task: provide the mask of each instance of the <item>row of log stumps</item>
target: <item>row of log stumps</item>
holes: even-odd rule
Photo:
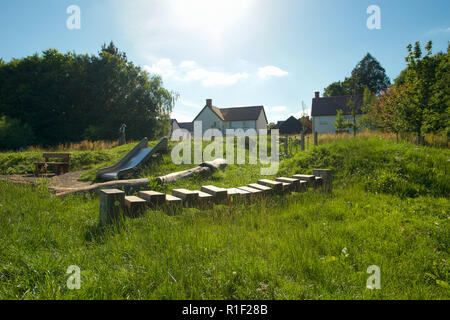
[[[251,183],[246,186],[231,188],[223,188],[210,185],[202,186],[201,190],[173,189],[170,195],[155,191],[140,191],[137,196],[126,196],[124,191],[116,189],[104,189],[100,191],[100,225],[108,225],[121,221],[126,217],[135,218],[140,216],[149,208],[153,210],[160,209],[175,212],[184,207],[210,208],[214,204],[218,204],[253,201],[267,194],[283,194],[293,192],[304,192],[309,188],[319,189],[326,192],[332,192],[332,171],[328,169],[314,169],[311,175],[300,174],[296,174],[290,177],[279,177],[274,180],[268,179],[261,179],[256,183]]]

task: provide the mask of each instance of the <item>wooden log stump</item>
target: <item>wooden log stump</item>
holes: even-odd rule
[[[323,179],[323,184],[322,189],[326,192],[332,192],[332,185],[333,177],[332,170],[328,169],[313,169],[312,171],[313,175],[320,177]]]
[[[124,210],[125,192],[117,189],[106,189],[100,191],[100,225],[104,226],[116,223],[120,223],[124,218],[123,214]]]
[[[162,193],[154,191],[140,191],[138,194],[139,197],[145,200],[146,200],[148,206],[153,209],[165,203],[166,197],[164,193]]]
[[[146,200],[143,199],[135,196],[126,196],[125,199],[125,215],[131,218],[135,218],[138,217],[142,215],[146,208]]]

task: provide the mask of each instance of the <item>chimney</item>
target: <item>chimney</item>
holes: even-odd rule
[[[211,107],[212,107],[212,99],[206,99],[206,106]]]
[[[315,97],[317,100],[320,96],[320,92],[316,91],[315,93]]]

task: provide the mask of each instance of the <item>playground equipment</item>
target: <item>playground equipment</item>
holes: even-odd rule
[[[137,171],[147,162],[151,159],[153,155],[159,152],[167,151],[168,147],[168,139],[165,137],[160,140],[160,142],[152,148],[148,148],[148,139],[146,138],[142,139],[133,149],[118,162],[112,166],[100,169],[97,172],[97,179],[110,181],[113,180],[119,180]]]
[[[332,193],[332,171],[328,169],[313,169],[312,175],[296,174],[290,177],[279,177],[274,180],[266,179],[261,179],[256,183],[251,183],[246,186],[227,188],[218,187],[211,185],[201,186],[201,190],[173,189],[170,194],[167,194],[155,191],[140,191],[137,196],[126,196],[126,192],[118,189],[104,189],[100,190],[100,224],[105,225],[124,220],[126,216],[134,218],[143,214],[147,208],[153,209],[163,209],[169,212],[175,212],[183,207],[194,207],[203,208],[208,207],[216,203],[228,204],[237,202],[250,203],[254,201],[258,201],[263,197],[277,194],[281,195],[293,192],[305,192],[309,188],[321,189],[324,192]],[[121,209],[124,214],[120,213]]]

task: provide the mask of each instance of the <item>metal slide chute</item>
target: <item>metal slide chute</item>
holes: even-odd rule
[[[148,161],[152,158],[153,155],[157,153],[162,151],[166,151],[168,147],[168,139],[165,137],[160,140],[160,142],[152,148],[148,148],[148,139],[146,138],[142,139],[133,149],[118,162],[112,166],[100,169],[97,172],[97,180],[105,180],[109,181],[114,180],[119,180],[124,177],[137,171]]]

